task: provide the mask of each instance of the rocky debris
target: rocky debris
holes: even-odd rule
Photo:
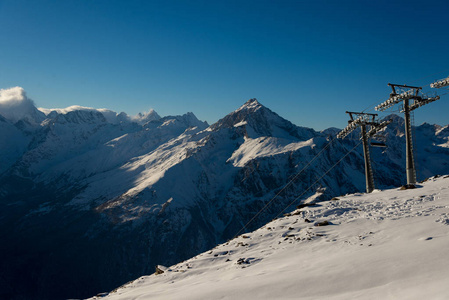
[[[284,237],[288,237],[286,238],[295,237],[295,234],[287,233],[285,233],[281,236]]]
[[[155,274],[158,275],[163,274],[167,269],[167,267],[161,265],[157,265],[155,268]]]
[[[237,261],[238,266],[239,265],[244,264],[250,264],[250,263],[249,259],[243,258],[239,258]]]
[[[398,189],[401,190],[414,189],[417,187],[413,184],[408,184],[403,186],[402,186]]]
[[[99,293],[94,297],[97,298],[102,298],[107,296],[110,294],[107,292],[101,292],[103,293]]]
[[[305,208],[306,207],[314,206],[317,204],[313,203],[302,203],[304,204],[299,204],[297,207],[297,209]]]
[[[438,222],[439,222],[445,225],[449,225],[449,213],[444,213],[442,214],[441,214],[439,218],[435,221]]]
[[[248,244],[243,242],[239,242],[239,244],[238,242],[236,246],[248,246]]]
[[[321,226],[327,226],[331,224],[331,223],[326,220],[321,222],[317,222],[313,225],[318,227]]]
[[[220,251],[222,252],[218,252],[214,254],[214,257],[217,257],[221,255],[226,255],[230,252],[228,251]]]

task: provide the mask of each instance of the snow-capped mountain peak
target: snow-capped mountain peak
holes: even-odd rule
[[[183,115],[173,116],[160,117],[151,121],[146,122],[143,128],[156,128],[169,127],[173,128],[177,126],[185,129],[194,127],[198,127],[202,130],[209,126],[208,125],[207,122],[200,121],[191,111]]]
[[[151,121],[158,120],[162,118],[157,114],[157,112],[152,109],[151,108],[148,112],[144,112],[144,113],[139,112],[137,115],[131,118],[133,121],[143,125]]]
[[[211,126],[211,130],[218,130],[222,128],[245,127],[245,135],[250,138],[257,138],[262,136],[277,137],[277,138],[292,139],[307,140],[315,134],[315,131],[311,129],[302,127],[298,127],[261,104],[257,99],[254,98],[249,100],[239,108]]]
[[[236,111],[246,110],[255,111],[259,109],[264,106],[255,98],[251,98],[253,99],[250,99],[245,103],[238,109]]]

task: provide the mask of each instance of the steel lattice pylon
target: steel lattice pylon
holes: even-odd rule
[[[422,106],[440,99],[440,96],[429,97],[421,93],[422,87],[417,87],[387,83],[392,88],[392,92],[387,100],[375,107],[375,110],[383,111],[401,102],[403,103],[403,111],[405,118],[406,151],[406,166],[407,184],[412,185],[416,184],[416,174],[413,151],[412,129],[410,119],[410,112]],[[401,90],[400,94],[397,90]]]
[[[366,188],[367,193],[371,193],[375,187],[374,183],[374,179],[370,156],[370,151],[368,142],[371,137],[384,128],[391,122],[391,120],[380,122],[375,120],[377,114],[350,112],[347,111],[350,117],[349,123],[347,127],[340,132],[337,136],[339,138],[344,138],[350,133],[357,128],[361,126],[361,137],[363,145],[364,156],[365,166]],[[367,132],[367,126],[370,126],[370,130]],[[358,118],[354,118],[355,115]]]

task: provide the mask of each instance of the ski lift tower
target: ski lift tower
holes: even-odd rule
[[[351,112],[345,111],[349,114],[350,118],[348,122],[348,126],[340,132],[337,136],[337,138],[344,138],[350,133],[357,128],[361,126],[361,137],[363,144],[365,167],[366,189],[367,193],[371,193],[374,189],[374,181],[372,168],[371,163],[369,145],[368,140],[378,132],[388,125],[392,120],[385,121],[381,122],[375,120],[377,114]],[[367,126],[371,127],[367,133]]]
[[[406,154],[406,165],[407,185],[412,185],[416,184],[416,173],[413,152],[412,134],[410,112],[422,106],[437,100],[441,98],[439,96],[429,97],[421,93],[422,87],[416,87],[410,86],[387,83],[393,89],[389,99],[375,107],[375,110],[380,111],[384,111],[398,103],[403,102],[403,108],[401,112],[403,112],[405,117]]]

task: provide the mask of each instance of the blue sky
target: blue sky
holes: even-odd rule
[[[344,111],[372,110],[374,106],[387,99],[390,92],[387,82],[423,86],[449,75],[449,3],[445,1],[325,1],[321,0],[311,1],[233,1],[149,1],[17,0],[0,0],[0,88],[22,86],[39,107],[56,108],[78,105],[122,111],[131,115],[154,108],[160,115],[182,114],[192,110],[199,119],[213,123],[251,98],[256,98],[263,104],[295,124],[321,130],[328,127],[345,127],[348,118]],[[415,114],[416,123],[448,124],[449,95],[444,95],[441,100],[419,109]]]

